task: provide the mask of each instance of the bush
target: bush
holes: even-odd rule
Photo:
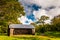
[[[46,32],[46,28],[44,26],[40,25],[36,27],[36,32],[38,33],[42,33]]]

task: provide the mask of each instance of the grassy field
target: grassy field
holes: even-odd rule
[[[60,32],[55,32],[57,31],[53,32],[45,32],[44,34],[47,36],[51,37],[55,37],[60,38]]]
[[[54,38],[53,36],[53,38],[46,36],[40,36],[28,35],[21,35],[19,36],[10,37],[8,36],[0,36],[0,40],[60,40],[60,38]]]
[[[11,36],[0,36],[0,40],[60,40],[60,32],[45,32],[44,34],[46,35],[42,36],[44,35],[23,35]]]

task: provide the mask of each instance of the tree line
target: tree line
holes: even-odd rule
[[[42,16],[40,17],[42,18],[38,19],[40,20],[34,23],[31,24],[34,25],[36,29],[36,32],[41,33],[39,32],[43,33],[49,31],[60,31],[60,15],[55,16],[52,20],[51,18],[51,22],[52,23],[48,24],[49,23],[45,24],[45,20],[48,20],[49,18],[49,17],[44,15]],[[39,23],[39,25],[36,24]]]

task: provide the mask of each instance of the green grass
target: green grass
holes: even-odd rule
[[[26,35],[24,36],[15,36],[11,37],[7,36],[0,36],[0,40],[60,40],[60,38],[53,38],[45,36],[34,36]]]
[[[34,36],[30,37],[20,37],[22,36],[18,37],[19,36],[15,37],[17,36],[13,37],[3,36],[0,36],[0,40],[42,40],[42,37],[41,39],[37,37],[32,37]],[[43,38],[43,40],[44,40],[44,39]]]
[[[45,36],[40,35],[42,34],[38,35],[25,35],[13,36],[2,36],[1,34],[0,39],[1,40],[60,40],[60,32],[45,32],[45,34],[44,32]]]
[[[57,31],[53,32],[54,31],[50,32],[45,32],[45,35],[51,37],[56,37],[60,38],[60,32],[55,32]]]

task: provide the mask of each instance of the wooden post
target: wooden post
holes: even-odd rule
[[[14,29],[12,28],[10,28],[10,36],[13,36],[13,33]]]
[[[32,34],[35,35],[35,29],[32,29]]]

